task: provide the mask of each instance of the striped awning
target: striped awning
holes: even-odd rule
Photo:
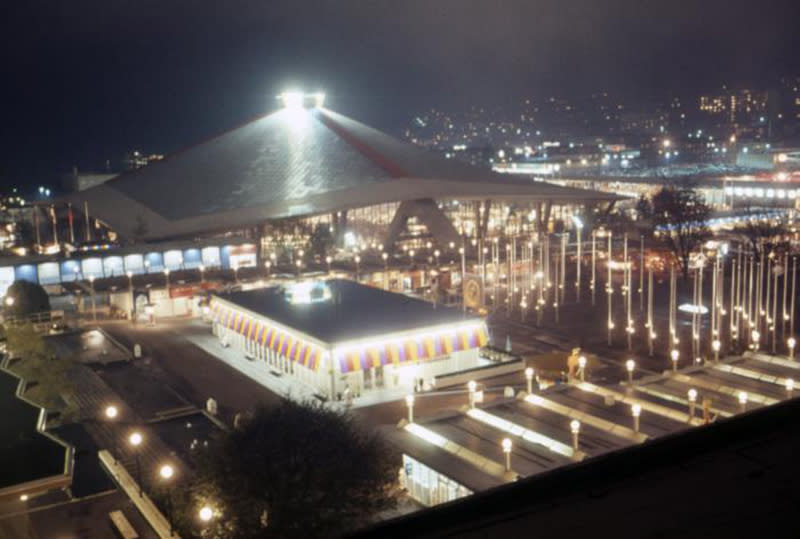
[[[306,341],[289,332],[270,324],[266,321],[228,307],[212,299],[210,306],[210,311],[214,321],[226,328],[242,335],[248,339],[312,370],[316,371],[321,367],[324,350],[317,345]]]
[[[394,340],[383,343],[377,343],[373,345],[356,346],[335,351],[334,360],[342,373],[363,370],[388,364],[398,365],[408,363],[437,359],[455,352],[482,347],[488,343],[488,336],[484,325],[480,324],[470,328],[455,330],[450,333],[445,332],[433,335],[422,335],[411,338]]]

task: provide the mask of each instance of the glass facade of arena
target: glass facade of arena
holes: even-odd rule
[[[4,295],[8,287],[16,280],[25,280],[43,285],[53,285],[81,280],[120,277],[130,273],[135,275],[162,272],[166,269],[176,271],[196,269],[202,266],[208,269],[227,269],[256,266],[256,245],[246,244],[165,249],[161,250],[144,245],[141,253],[116,254],[113,250],[85,253],[66,259],[56,259],[33,263],[27,263],[0,265],[0,295]]]

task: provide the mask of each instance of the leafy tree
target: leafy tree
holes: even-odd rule
[[[37,313],[50,311],[50,307],[49,296],[42,286],[38,284],[23,280],[17,280],[8,289],[6,293],[5,309],[8,314],[18,317],[25,317]]]
[[[259,408],[237,428],[221,436],[198,454],[196,472],[190,485],[179,493],[173,503],[177,508],[177,524],[183,537],[198,536],[229,539],[259,537],[302,538],[329,537],[340,536],[367,523],[376,513],[394,507],[396,478],[399,460],[380,437],[357,426],[351,416],[328,408],[314,401],[302,403],[285,400],[275,408]],[[197,517],[199,508],[207,504],[214,509],[216,516],[201,532]]]
[[[710,207],[706,205],[701,195],[687,183],[677,185],[665,186],[652,198],[654,234],[669,248],[680,265],[684,278],[688,277],[690,255],[703,243],[710,234],[707,223],[711,213]]]
[[[59,358],[55,356],[45,340],[30,323],[5,328],[8,350],[17,361],[10,364],[10,369],[28,383],[27,397],[47,409],[60,411],[63,419],[68,421],[77,410],[74,399],[69,400],[74,404],[67,404],[61,396],[74,393],[74,385],[68,374],[75,364],[71,358]]]

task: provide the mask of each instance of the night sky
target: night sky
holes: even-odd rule
[[[527,95],[585,95],[601,89],[638,96],[691,93],[729,83],[766,84],[781,75],[800,74],[799,0],[563,0],[493,1],[447,0],[395,1],[157,0],[25,0],[5,9],[0,26],[3,107],[0,183],[30,185],[54,181],[76,163],[82,170],[99,170],[107,158],[117,163],[127,149],[167,153],[277,107],[276,94],[288,86],[327,92],[329,107],[380,128],[395,132],[414,114],[432,106],[456,111],[471,104],[508,104]]]

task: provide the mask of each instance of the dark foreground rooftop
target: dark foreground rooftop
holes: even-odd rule
[[[20,380],[4,370],[0,370],[0,409],[2,413],[0,420],[0,489],[16,485],[63,474],[67,452],[67,448],[37,431],[37,426],[40,409],[18,398],[16,393]]]
[[[346,280],[326,280],[331,293],[331,299],[314,303],[294,304],[288,301],[281,287],[218,294],[218,297],[284,325],[331,344],[392,333],[422,329],[429,327],[479,319],[473,316],[464,314],[460,309],[435,305],[431,303]]]
[[[520,537],[704,537],[754,537],[797,536],[797,508],[800,504],[800,467],[797,462],[800,445],[800,399],[793,399],[704,427],[669,436],[497,488],[448,504],[383,523],[360,533],[357,537],[457,537],[461,538]]]

